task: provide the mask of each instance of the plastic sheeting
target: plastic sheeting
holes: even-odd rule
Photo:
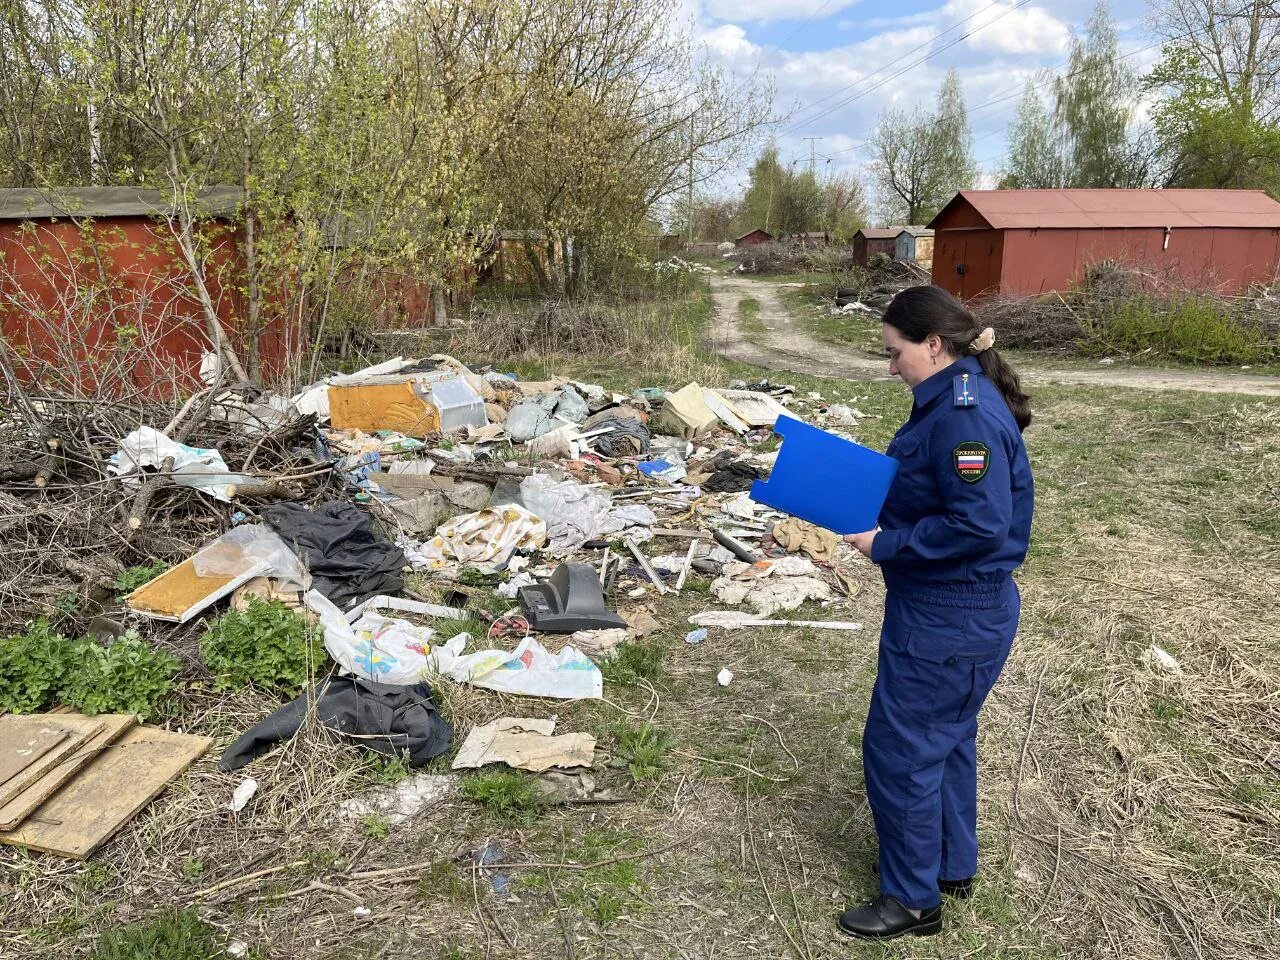
[[[195,573],[202,577],[220,576],[233,577],[243,572],[247,564],[255,562],[259,564],[259,575],[280,581],[279,586],[284,592],[308,590],[310,579],[295,553],[278,535],[265,525],[246,524],[232,529],[194,555],[192,563]]]
[[[367,679],[388,680],[392,677],[422,679],[441,674],[459,682],[508,693],[567,699],[602,697],[603,681],[598,666],[571,644],[553,655],[534,638],[527,637],[512,651],[489,649],[464,653],[471,636],[462,632],[438,647],[430,644],[434,631],[366,609],[355,623],[348,623],[339,610],[314,590],[305,595],[306,606],[318,615],[324,631],[326,649],[344,671]]]
[[[524,479],[521,484],[521,498],[525,505],[545,523],[551,549],[558,551],[574,551],[598,534],[610,510],[611,497],[571,480],[557,481],[545,474],[536,474]]]
[[[167,458],[174,458],[172,478],[175,484],[201,490],[224,502],[231,502],[230,487],[255,482],[254,478],[231,473],[218,450],[193,447],[173,441],[165,434],[151,427],[144,426],[132,432],[121,441],[119,451],[108,459],[108,471],[119,476],[122,482],[131,486],[141,485],[143,468],[159,468]]]

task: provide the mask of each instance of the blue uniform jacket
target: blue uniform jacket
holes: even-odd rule
[[[901,464],[879,517],[880,531],[874,540],[870,559],[880,565],[889,592],[995,594],[1004,588],[1011,572],[1023,562],[1028,548],[1033,509],[1033,479],[1022,436],[998,388],[982,374],[977,357],[965,357],[912,388],[915,402],[908,422],[897,432],[886,453]]]

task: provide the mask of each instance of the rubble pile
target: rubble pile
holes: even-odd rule
[[[11,623],[47,614],[70,591],[79,596],[79,619],[176,631],[265,598],[305,617],[321,635],[329,663],[318,664],[316,682],[251,726],[221,757],[226,772],[246,765],[297,733],[307,712],[361,748],[402,756],[416,766],[452,748],[453,732],[432,701],[432,684],[453,683],[514,695],[567,700],[603,696],[602,665],[622,646],[694,617],[693,645],[713,631],[791,622],[776,619],[807,604],[830,604],[847,592],[857,556],[833,533],[753,499],[779,458],[778,419],[809,417],[836,433],[855,427],[864,413],[766,381],[669,390],[642,385],[627,395],[562,377],[535,383],[439,354],[424,360],[397,358],[354,373],[330,376],[288,397],[246,389],[205,388],[167,419],[148,406],[23,399],[4,424],[11,459],[0,465],[0,507]],[[594,739],[571,732],[553,737],[540,719],[519,719],[508,728],[474,729],[455,768],[499,761],[531,769],[593,767]],[[696,582],[724,610],[673,606]],[[147,582],[121,588],[126,570],[159,562]]]

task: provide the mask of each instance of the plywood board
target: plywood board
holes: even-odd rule
[[[370,434],[379,430],[393,430],[408,436],[422,439],[441,430],[440,416],[437,408],[417,393],[412,382],[408,379],[390,383],[365,383],[345,386],[331,385],[329,389],[330,421],[336,429],[358,429]]]
[[[68,784],[34,812],[15,830],[0,833],[0,842],[82,860],[109,839],[213,744],[210,738],[168,732],[158,728],[141,726],[129,730],[120,740],[109,746]]]
[[[12,830],[101,753],[104,748],[121,737],[125,732],[136,724],[136,717],[132,715],[109,714],[92,718],[100,722],[99,732],[78,745],[74,751],[11,799],[0,805],[0,831]],[[66,715],[58,715],[59,722],[66,719]]]
[[[60,743],[34,763],[28,766],[0,786],[0,804],[7,803],[37,781],[80,746],[98,733],[103,725],[100,720],[76,714],[66,714],[51,718],[46,722],[67,731],[67,736]]]
[[[37,716],[2,716],[0,720],[0,785],[6,783],[52,750],[68,737],[69,733],[67,729],[50,724],[45,718]]]
[[[219,575],[205,576],[196,573],[194,556],[132,592],[126,601],[130,609],[155,619],[184,622],[259,573],[262,565],[259,561],[246,561],[246,569],[234,576]]]

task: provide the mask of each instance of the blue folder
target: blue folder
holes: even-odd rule
[[[751,499],[842,535],[874,530],[898,466],[897,460],[788,416],[778,417],[773,431],[784,438],[770,479],[754,481],[749,495]]]

